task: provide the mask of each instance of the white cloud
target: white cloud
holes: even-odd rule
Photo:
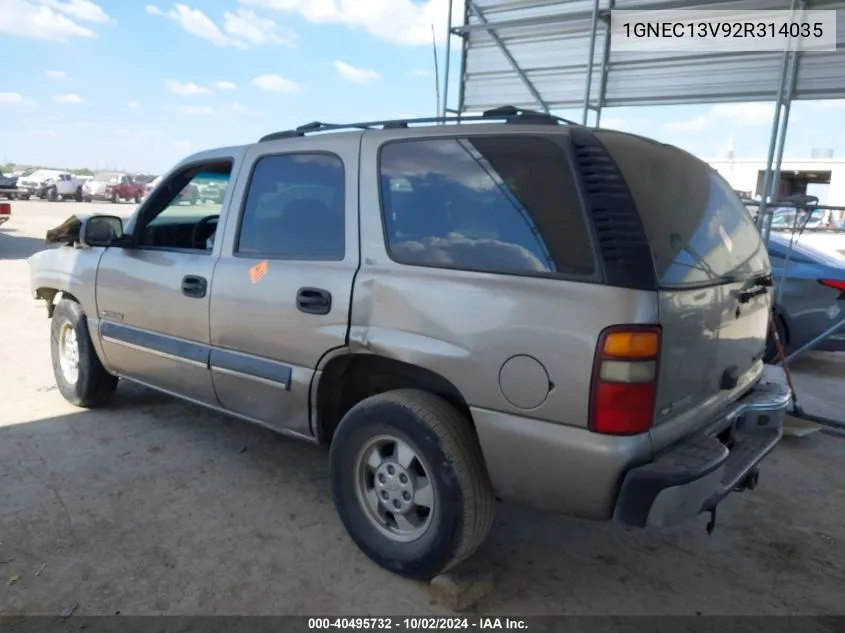
[[[178,110],[182,113],[188,115],[207,115],[214,114],[214,109],[208,106],[188,105],[182,107]]]
[[[772,123],[775,112],[775,107],[773,103],[732,103],[718,104],[712,107],[710,112],[713,116],[725,119],[735,119],[740,123],[760,124],[761,123]]]
[[[297,14],[310,22],[322,24],[341,24],[354,28],[362,28],[379,38],[399,45],[432,45],[432,23],[438,41],[445,40],[449,0],[427,0],[423,2],[412,0],[239,0],[240,4]],[[462,21],[463,2],[453,2],[453,23],[458,24]]]
[[[88,22],[105,24],[111,21],[108,15],[100,6],[89,0],[68,0],[64,1],[56,0],[40,0],[41,4],[52,8],[71,17],[81,21]]]
[[[18,106],[31,105],[35,103],[33,100],[25,97],[19,93],[9,92],[0,92],[0,106]]]
[[[432,73],[429,69],[415,69],[410,72],[410,76],[421,77],[430,77]]]
[[[58,103],[71,104],[79,104],[84,103],[84,99],[80,95],[73,93],[57,95],[52,100]]]
[[[252,10],[239,9],[234,13],[224,12],[224,31],[232,38],[253,46],[258,46],[266,44],[279,44],[292,48],[296,46],[297,36],[293,31],[287,30],[283,33],[272,19],[257,16]]]
[[[187,82],[183,83],[170,79],[166,81],[166,86],[171,93],[180,96],[191,96],[212,94],[212,90],[209,89],[192,82]]]
[[[813,103],[818,107],[826,109],[833,108],[840,108],[845,107],[845,100],[841,99],[833,99],[829,100],[821,100]]]
[[[714,128],[718,125],[729,125],[752,126],[771,124],[774,118],[775,108],[774,103],[756,102],[747,102],[745,103],[731,103],[717,104],[711,107],[706,114],[697,116],[691,119],[666,123],[663,127],[664,130],[688,132],[709,130]],[[791,122],[799,119],[794,112],[791,116]]]
[[[237,90],[238,86],[234,82],[228,81],[218,81],[213,83],[214,88],[218,90],[224,91],[228,91]]]
[[[131,101],[127,102],[127,107],[134,110],[138,110],[141,108],[140,104],[136,101]]]
[[[45,77],[52,79],[64,79],[67,77],[67,73],[65,71],[55,70],[50,70],[45,73]]]
[[[242,104],[236,101],[231,104],[231,108],[233,112],[240,114],[246,114],[248,111]]]
[[[669,122],[663,125],[663,129],[667,131],[681,132],[702,131],[709,129],[713,127],[713,121],[711,117],[702,115],[690,119],[678,121]]]
[[[49,139],[57,138],[58,136],[57,131],[50,129],[38,129],[33,131],[33,136],[38,138]]]
[[[0,5],[0,32],[8,35],[27,38],[64,43],[73,38],[93,38],[98,37],[94,31],[77,23],[66,15],[73,3],[64,3],[54,2],[53,5],[61,5],[61,9],[53,8],[35,0],[1,0]]]
[[[358,68],[337,59],[333,64],[338,73],[346,80],[357,83],[362,83],[377,80],[381,77],[375,70],[367,68]]]
[[[301,86],[295,82],[285,78],[277,74],[267,74],[256,77],[251,83],[260,89],[267,91],[294,94],[301,92]]]
[[[222,29],[207,15],[202,11],[177,2],[170,10],[165,11],[154,5],[149,5],[145,8],[148,14],[166,17],[176,22],[185,31],[195,36],[206,40],[219,47],[232,47],[244,49],[265,44],[279,44],[294,47],[297,36],[291,31],[282,31],[272,19],[260,17],[250,10],[239,9],[234,12],[224,12]]]

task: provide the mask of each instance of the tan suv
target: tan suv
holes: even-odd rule
[[[714,509],[729,492],[755,486],[758,462],[777,444],[789,392],[778,380],[766,378],[762,361],[770,310],[771,269],[761,238],[739,198],[711,167],[681,150],[628,134],[586,128],[535,113],[505,107],[457,124],[426,120],[308,126],[267,136],[257,143],[194,154],[167,174],[124,227],[118,217],[100,215],[70,221],[47,237],[64,245],[31,257],[32,290],[52,315],[52,355],[58,389],[72,404],[89,407],[106,404],[121,377],[294,436],[330,446],[331,485],[338,513],[353,540],[373,561],[399,574],[426,579],[466,558],[482,543],[492,526],[496,498],[632,526],[666,526]],[[226,188],[216,204],[179,205],[179,193],[190,185]]]

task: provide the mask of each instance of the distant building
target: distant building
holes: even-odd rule
[[[800,194],[818,196],[820,204],[836,206],[845,206],[845,159],[829,158],[810,158],[808,159],[783,159],[780,175],[779,197],[784,198],[791,195]],[[761,195],[763,189],[766,163],[765,159],[739,159],[727,157],[708,161],[731,185],[737,191],[748,192],[753,197]]]

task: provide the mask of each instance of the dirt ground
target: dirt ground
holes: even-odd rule
[[[43,305],[30,298],[27,257],[41,247],[45,231],[82,208],[113,212],[115,205],[29,202],[13,202],[13,218],[0,231],[0,614],[56,614],[78,602],[78,614],[420,614],[440,611],[429,604],[427,585],[398,578],[371,565],[346,536],[331,504],[324,451],[130,385],[121,385],[111,408],[86,412],[66,404],[55,389],[49,359],[48,321]],[[476,607],[482,614],[845,614],[845,440],[826,433],[802,439],[786,438],[763,466],[758,490],[730,497],[720,508],[715,534],[705,535],[706,516],[675,530],[640,531],[578,521],[502,505],[493,533],[482,552],[495,569],[495,590]],[[818,355],[798,365],[800,394],[807,409],[823,414],[843,416],[845,359]]]

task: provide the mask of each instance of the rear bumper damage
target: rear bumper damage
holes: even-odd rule
[[[717,505],[731,492],[738,492],[755,487],[758,474],[757,466],[775,446],[782,436],[784,414],[790,403],[791,393],[783,378],[782,368],[772,366],[767,368],[759,383],[749,394],[733,405],[719,423],[708,427],[718,429],[719,433],[707,432],[686,438],[657,455],[650,463],[629,470],[623,480],[614,511],[614,521],[635,527],[666,526],[673,525],[705,512],[714,513]],[[712,531],[713,519],[707,529]]]

